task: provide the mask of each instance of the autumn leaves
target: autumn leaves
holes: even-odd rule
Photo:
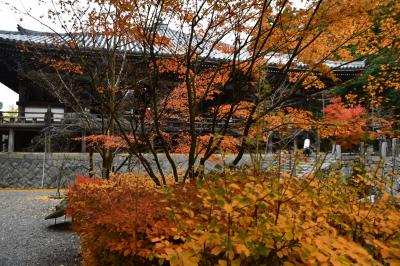
[[[80,177],[68,192],[70,206],[68,211],[75,219],[74,229],[81,235],[83,256],[86,263],[99,264],[105,263],[131,265],[143,265],[167,262],[171,265],[256,265],[278,263],[286,265],[355,265],[379,265],[387,263],[398,263],[400,259],[398,251],[400,247],[398,236],[400,213],[398,209],[398,198],[385,191],[387,179],[372,168],[365,168],[363,173],[358,172],[349,177],[352,183],[338,171],[311,173],[302,178],[280,174],[277,167],[266,172],[256,173],[249,169],[242,172],[225,169],[221,174],[209,174],[205,181],[176,186],[172,185],[167,189],[153,189],[147,178],[126,174],[113,175],[110,180],[89,179]],[[368,200],[372,183],[379,192],[374,201]]]

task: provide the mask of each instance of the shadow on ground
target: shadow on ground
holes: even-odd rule
[[[72,228],[71,227],[71,222],[69,221],[63,221],[63,222],[52,224],[48,226],[47,227],[48,230],[53,231],[58,231],[63,232],[68,231],[73,232]]]

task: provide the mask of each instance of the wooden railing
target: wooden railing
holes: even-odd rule
[[[56,113],[52,113],[48,114],[45,112],[26,112],[23,116],[19,116],[18,112],[2,112],[4,113],[0,113],[0,124],[39,124],[54,123],[61,122],[64,118],[64,114]]]
[[[5,112],[0,114],[0,125],[10,126],[17,125],[24,125],[28,126],[33,125],[42,126],[55,125],[65,123],[71,124],[75,123],[77,124],[81,123],[85,120],[82,116],[82,114],[76,113],[58,113],[36,112],[26,112],[23,116],[19,116],[17,112]],[[174,119],[160,119],[160,128],[165,131],[169,132],[187,130],[191,127],[188,122],[184,120]],[[196,131],[201,132],[210,131],[213,126],[217,131],[225,126],[225,122],[223,121],[215,122],[211,119],[206,118],[201,121],[197,121],[194,123]],[[127,128],[132,121],[140,121],[139,116],[126,112],[122,120]],[[242,121],[234,119],[236,120],[230,120],[228,126],[231,129],[238,128],[242,125]],[[101,118],[94,114],[89,114],[88,118],[92,122],[100,124]]]

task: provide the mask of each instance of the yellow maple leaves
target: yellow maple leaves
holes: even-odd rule
[[[380,265],[384,263],[400,263],[400,243],[398,237],[400,225],[400,213],[398,209],[398,198],[385,191],[387,180],[374,169],[355,167],[356,174],[346,178],[339,172],[331,172],[323,176],[311,175],[301,178],[294,176],[279,177],[272,172],[254,175],[250,172],[226,171],[220,174],[208,175],[204,182],[172,187],[168,190],[153,188],[148,190],[132,180],[130,175],[118,175],[109,180],[101,180],[82,178],[69,191],[71,206],[69,213],[75,215],[77,232],[83,235],[85,260],[92,261],[96,252],[117,254],[128,260],[138,256],[144,259],[168,260],[171,265],[198,265],[209,259],[221,265],[254,265],[276,261],[288,265]],[[384,192],[368,201],[372,184]],[[95,220],[89,227],[85,223]]]

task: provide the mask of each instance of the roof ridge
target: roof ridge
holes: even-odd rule
[[[57,48],[64,45],[69,46],[68,42],[72,40],[77,41],[76,45],[84,49],[90,50],[103,49],[106,40],[104,35],[98,32],[92,33],[86,32],[78,33],[66,33],[44,32],[26,29],[17,23],[17,31],[6,31],[0,30],[0,41],[20,43],[29,43],[47,46]],[[164,24],[157,28],[157,33],[171,39],[172,50],[165,49],[161,46],[159,51],[160,55],[179,52],[179,49],[187,45],[187,35],[183,29],[173,29]],[[356,60],[352,62],[347,62],[331,60],[326,60],[324,63],[330,68],[338,71],[343,70],[351,70],[364,69],[367,62]],[[126,49],[132,53],[139,53],[143,51],[142,44],[135,39],[129,40],[125,38],[120,38],[116,48],[121,51]],[[286,64],[290,58],[290,54],[282,54],[275,52],[266,54],[269,65],[280,64]],[[204,55],[208,57],[212,60],[230,60],[230,55],[216,49],[209,54],[206,51],[203,55],[204,50],[200,51],[200,56]],[[298,68],[307,68],[307,64],[296,60]],[[249,55],[244,52],[242,59],[246,60]]]
[[[23,27],[19,24],[17,24],[17,27],[18,33],[25,35],[44,35],[51,36],[56,34],[57,33],[47,32],[38,31],[27,29]]]

